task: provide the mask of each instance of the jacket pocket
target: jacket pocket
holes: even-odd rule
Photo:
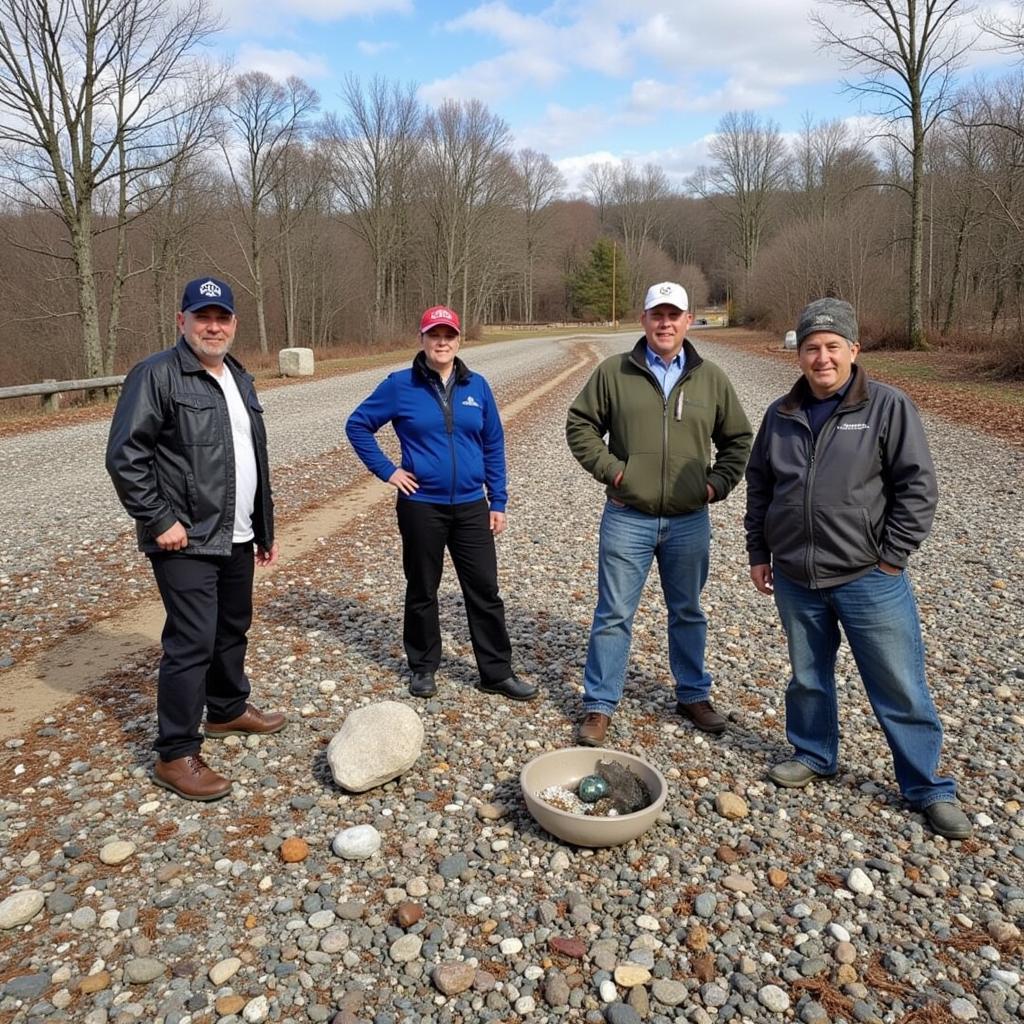
[[[700,460],[693,458],[678,457],[673,459],[668,468],[667,495],[666,507],[672,510],[695,510],[707,504],[707,468]]]
[[[657,505],[660,495],[661,455],[656,453],[631,453],[627,459],[623,474],[618,486],[609,488],[608,494],[629,505],[646,512],[653,512]]]
[[[764,540],[775,561],[783,565],[797,564],[802,566],[808,540],[805,533],[803,506],[798,504],[781,504],[771,503],[765,515],[763,532]]]
[[[813,510],[813,526],[815,553],[815,574],[824,577],[839,575],[878,562],[880,551],[872,531],[868,509],[862,506],[819,506]]]
[[[209,445],[217,444],[220,440],[220,417],[216,399],[211,396],[179,393],[172,395],[178,435],[181,444],[186,446]]]

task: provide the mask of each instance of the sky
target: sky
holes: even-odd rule
[[[239,71],[262,70],[280,79],[295,73],[320,92],[323,110],[340,109],[341,85],[347,73],[366,79],[377,76],[415,85],[424,104],[477,97],[509,124],[516,145],[548,153],[565,175],[570,193],[578,187],[589,163],[605,161],[658,164],[678,186],[706,159],[707,145],[724,113],[749,109],[794,136],[804,120],[847,119],[862,130],[874,111],[842,84],[845,73],[834,54],[822,49],[809,15],[817,9],[841,32],[856,28],[842,8],[793,0],[499,0],[481,3],[434,0],[223,0],[211,0],[225,27],[215,42]],[[980,48],[960,75],[993,74],[1010,67],[1011,58]],[[973,35],[972,20],[962,30]]]

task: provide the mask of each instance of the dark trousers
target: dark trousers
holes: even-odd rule
[[[403,639],[409,666],[413,672],[435,672],[440,664],[441,646],[437,593],[442,575],[444,551],[447,546],[456,571],[464,598],[473,650],[481,680],[486,683],[498,682],[511,676],[511,646],[506,627],[503,603],[498,593],[496,551],[489,523],[489,507],[486,500],[464,504],[442,505],[400,499],[397,503],[398,523],[403,542],[403,566],[407,584],[405,602]]]
[[[198,752],[202,741],[199,729],[205,706],[210,722],[227,722],[243,713],[251,688],[244,669],[248,630],[252,620],[252,590],[254,571],[253,543],[233,544],[231,556],[203,556],[172,552],[150,555],[152,566],[167,616],[162,635],[163,654],[159,669],[157,706],[158,734],[154,747],[164,761]]]

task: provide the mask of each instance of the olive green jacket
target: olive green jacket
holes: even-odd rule
[[[688,340],[684,340],[685,371],[667,398],[645,362],[646,339],[641,337],[631,352],[618,354],[602,361],[569,409],[566,428],[567,441],[574,456],[591,475],[607,485],[608,496],[650,515],[675,515],[694,511],[707,504],[707,483],[713,488],[716,501],[725,498],[742,477],[752,443],[752,429],[729,379],[719,367],[702,359]],[[618,487],[612,483],[621,471],[623,475]]]

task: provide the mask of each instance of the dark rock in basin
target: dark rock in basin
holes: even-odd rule
[[[644,782],[629,769],[616,762],[603,760],[597,762],[596,773],[609,783],[610,791],[605,800],[610,801],[611,806],[620,814],[633,813],[649,806],[652,802],[651,794]]]

